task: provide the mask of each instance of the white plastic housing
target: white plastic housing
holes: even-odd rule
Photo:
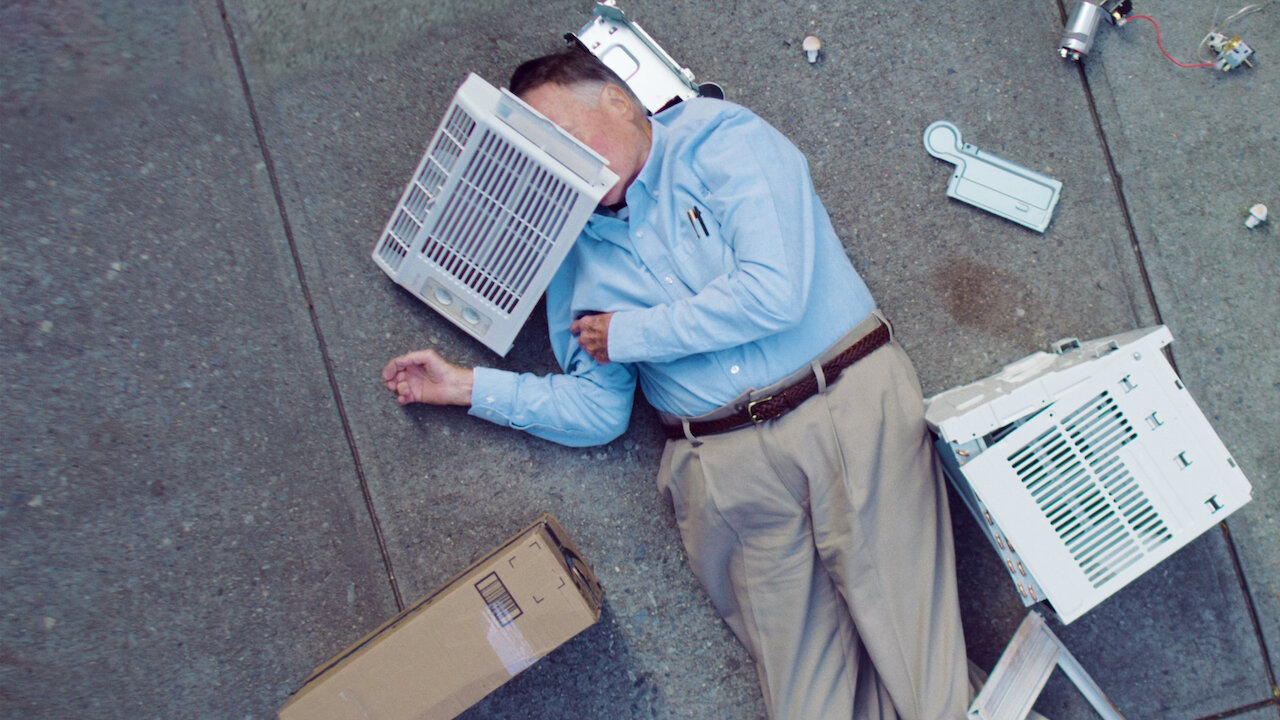
[[[618,181],[604,159],[504,89],[498,90],[473,72],[463,81],[385,228],[371,257],[391,278],[494,351],[504,356],[600,199]]]
[[[1070,623],[1249,501],[1251,486],[1160,350],[1173,339],[1166,327],[1160,326],[1060,348],[1058,353],[1036,353],[979,382],[949,390],[926,400],[926,420],[938,435],[938,444],[949,478],[976,516],[1001,556],[1027,605],[1046,599],[1064,623]]]

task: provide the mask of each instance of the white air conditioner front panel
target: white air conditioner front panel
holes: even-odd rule
[[[499,354],[505,354],[601,197],[617,180],[600,157],[509,93],[501,92],[473,74],[461,86],[385,228],[372,257],[390,277]]]
[[[1131,344],[1101,343],[1061,361],[1069,389],[1017,421],[1012,430],[987,436],[989,443],[974,440],[967,430],[948,440],[957,451],[948,464],[952,481],[966,484],[990,516],[988,533],[1011,544],[1037,585],[1064,622],[1070,622],[1213,526],[1249,500],[1251,487],[1156,345],[1139,341]],[[1025,384],[1009,394],[1037,397],[1044,387]],[[1053,383],[1054,371],[1046,368],[1041,382]],[[971,405],[963,411],[973,417],[985,416]],[[997,402],[986,380],[986,402]]]

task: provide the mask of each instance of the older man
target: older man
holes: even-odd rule
[[[511,79],[511,91],[607,159],[620,180],[605,196],[546,293],[551,342],[563,373],[543,377],[452,365],[428,349],[390,360],[382,377],[401,402],[468,405],[473,415],[567,445],[601,445],[626,429],[637,379],[668,435],[657,483],[671,503],[694,571],[721,615],[756,660],[767,707],[774,718],[909,718],[932,720],[962,718],[969,695],[946,498],[923,420],[920,390],[913,368],[850,262],[814,189],[804,157],[760,117],[730,102],[694,98],[649,118],[623,82],[588,53],[573,48],[520,65]]]

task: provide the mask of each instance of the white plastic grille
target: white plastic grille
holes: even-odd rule
[[[460,175],[455,192],[450,195],[421,246],[424,256],[505,313],[510,313],[521,300],[570,214],[575,191],[496,133],[485,131]]]
[[[416,236],[421,230],[432,206],[444,183],[453,169],[476,125],[475,121],[461,106],[455,105],[418,171],[412,179],[406,195],[376,253],[393,272],[398,271]]]
[[[619,180],[603,158],[508,91],[498,89],[473,73],[460,85],[373,249],[373,259],[394,281],[495,352],[505,356],[603,196]]]
[[[1031,495],[1093,587],[1098,588],[1141,559],[1146,553],[1173,538],[1169,529],[1117,452],[1138,437],[1133,426],[1106,390],[1007,457],[1011,467]]]
[[[948,475],[971,511],[978,517],[1018,587],[1039,588],[1021,593],[1025,605],[1046,599],[1064,623],[1071,623],[1250,501],[1251,486],[1175,372],[1163,350],[1173,339],[1167,327],[1156,326],[1085,342],[1065,340],[1055,344],[1052,353],[1035,353],[1004,367],[999,373],[926,399],[926,420],[938,434],[937,444]]]

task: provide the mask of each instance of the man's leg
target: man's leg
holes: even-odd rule
[[[845,604],[816,555],[809,516],[806,478],[778,466],[772,453],[761,444],[762,436],[753,429],[708,437],[697,448],[685,440],[668,443],[658,484],[671,498],[692,568],[718,611],[756,660],[766,704],[775,720],[897,719],[897,714],[863,648]]]
[[[768,430],[779,435],[772,446],[793,448],[793,459],[808,477],[815,543],[825,566],[849,607],[856,629],[881,680],[903,717],[931,720],[962,718],[970,697],[956,583],[951,526],[941,471],[924,423],[919,384],[910,362],[898,344],[891,343],[846,370],[825,394],[811,400]]]

